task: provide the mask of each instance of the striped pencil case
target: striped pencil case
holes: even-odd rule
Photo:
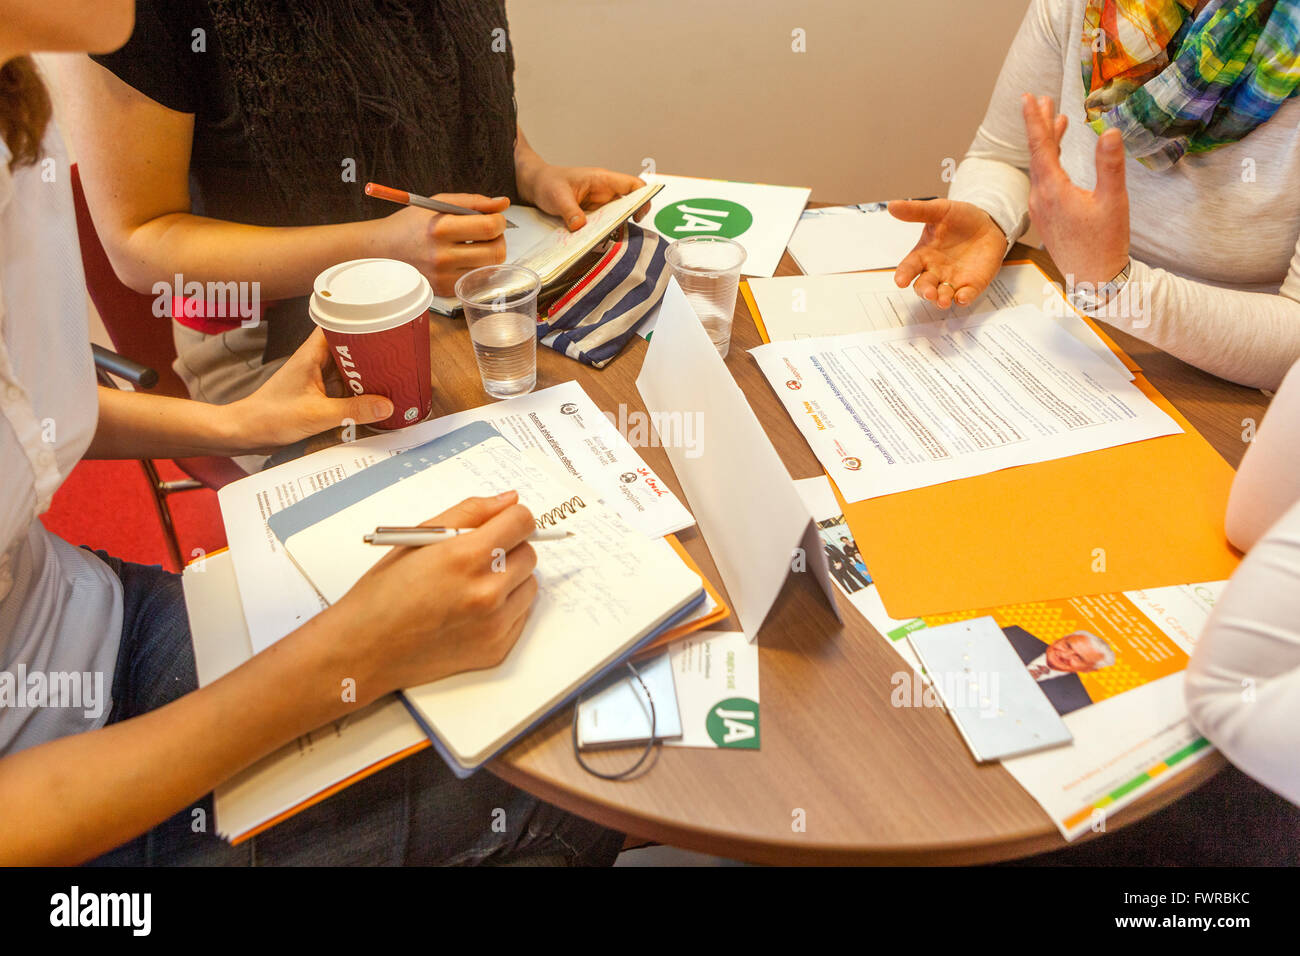
[[[666,239],[629,221],[620,235],[591,268],[562,296],[552,303],[544,316],[540,315],[537,330],[540,343],[584,364],[601,369],[620,353],[646,315],[658,305],[670,275],[665,258]]]

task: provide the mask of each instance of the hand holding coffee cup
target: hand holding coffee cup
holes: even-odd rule
[[[413,266],[396,260],[375,258],[346,261],[325,270],[316,278],[309,308],[313,321],[323,330],[336,366],[347,388],[354,394],[378,394],[393,402],[393,414],[372,426],[381,429],[398,429],[424,420],[432,413],[432,399],[428,307],[434,294],[428,280]]]

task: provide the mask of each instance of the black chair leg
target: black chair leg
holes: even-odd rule
[[[184,570],[185,564],[182,558],[178,538],[166,499],[165,481],[163,482],[152,460],[144,459],[140,463],[150,487],[150,491],[162,526],[167,547],[178,571]]]

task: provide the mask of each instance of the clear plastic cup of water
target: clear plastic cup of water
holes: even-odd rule
[[[746,254],[744,247],[731,239],[700,236],[675,241],[667,248],[666,259],[683,292],[698,316],[721,357],[725,358],[728,354],[739,281]]]
[[[525,267],[507,264],[482,267],[467,273],[456,282],[455,291],[462,305],[484,390],[493,398],[506,399],[532,392],[536,384],[537,304],[540,282],[536,273]]]

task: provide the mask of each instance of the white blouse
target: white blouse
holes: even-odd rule
[[[1296,804],[1300,804],[1300,469],[1300,363],[1288,373],[1241,464],[1230,495],[1226,528],[1233,545],[1248,553],[1219,600],[1192,657],[1187,674],[1186,693],[1190,716],[1198,729],[1240,769]]]
[[[1274,390],[1300,353],[1300,98],[1293,98],[1243,140],[1204,154],[1186,156],[1169,171],[1153,171],[1130,158],[1126,165],[1130,210],[1132,269],[1130,284],[1140,295],[1142,314],[1137,323],[1116,318],[1116,326],[1218,377]],[[1061,163],[1077,187],[1094,188],[1097,134],[1086,124],[1080,50],[1085,0],[1032,0],[1002,69],[987,112],[967,156],[957,169],[948,197],[981,206],[1013,240],[1028,228],[1029,156],[1020,95],[1050,95],[1070,122],[1061,144]]]
[[[109,696],[120,638],[123,610],[120,581],[101,560],[47,532],[37,517],[49,508],[52,495],[87,449],[96,429],[98,404],[89,336],[87,305],[66,152],[58,131],[51,125],[38,163],[9,171],[10,150],[0,141],[0,629],[0,756],[70,733],[98,728],[106,722],[110,703],[103,699],[98,716],[87,717],[85,707],[41,705],[40,687],[63,674],[81,674]]]

